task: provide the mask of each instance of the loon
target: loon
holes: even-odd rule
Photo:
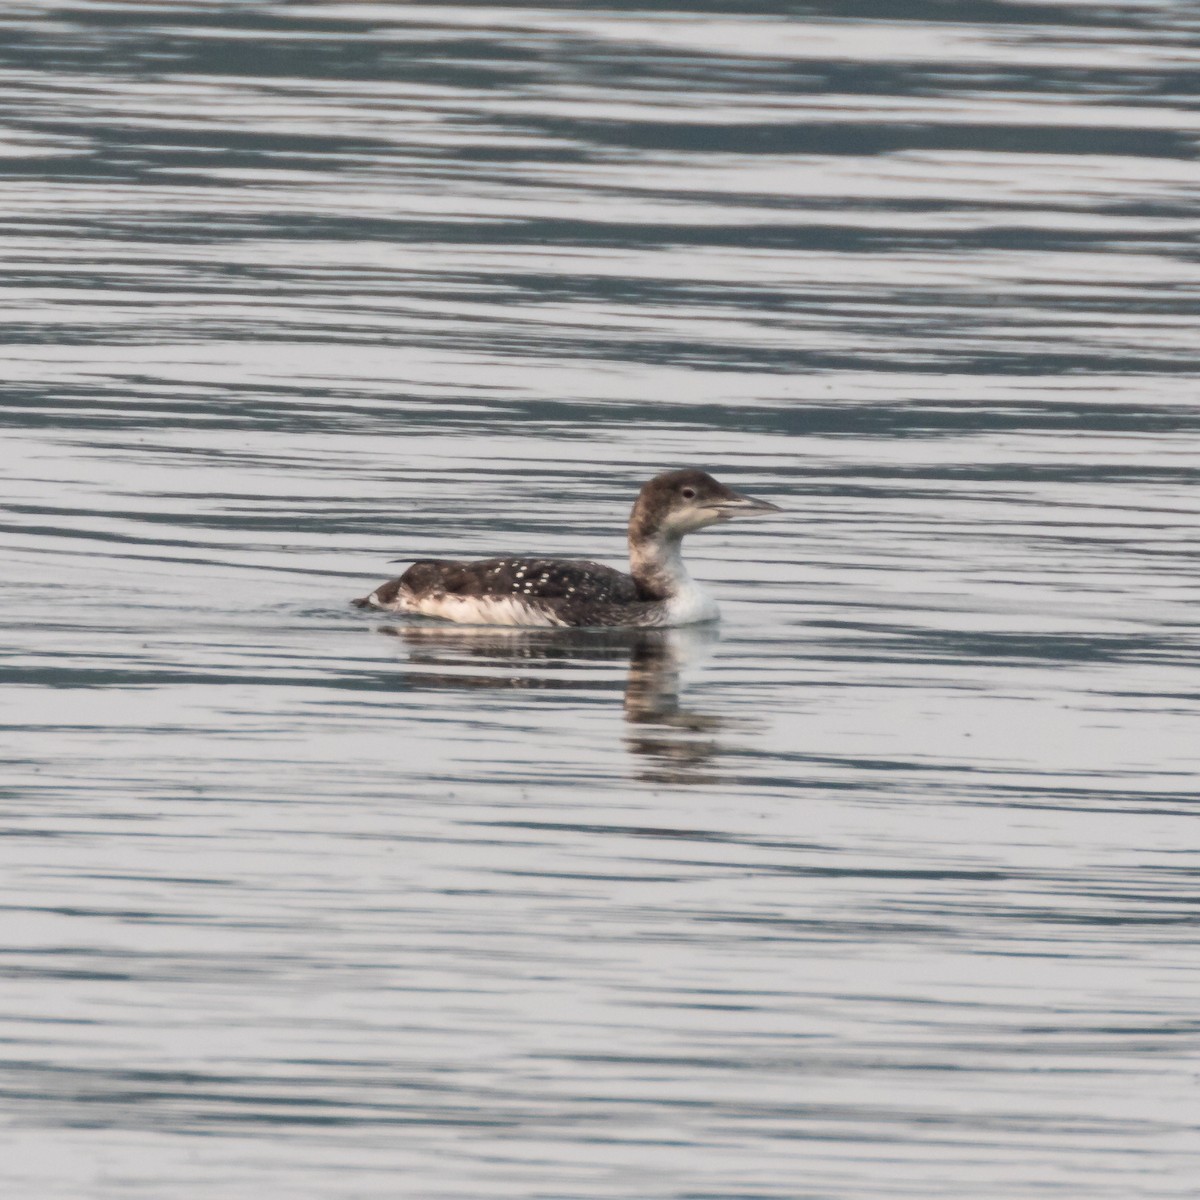
[[[528,558],[497,558],[478,561],[418,560],[401,575],[351,603],[359,607],[420,614],[475,625],[578,627],[656,627],[685,625],[715,620],[719,614],[716,604],[692,580],[681,557],[683,535],[717,523],[780,510],[777,505],[734,492],[703,471],[687,468],[658,475],[641,487],[628,523],[630,574],[587,560]]]

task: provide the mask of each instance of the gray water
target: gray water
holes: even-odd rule
[[[555,6],[27,2],[0,10],[0,249],[3,266],[3,841],[0,1007],[3,1195],[18,1200],[461,1198],[1116,1200],[1193,1196],[1200,1187],[1198,871],[1200,459],[1196,8],[1183,3],[722,3]],[[785,507],[782,515],[689,538],[689,563],[722,602],[722,627],[649,635],[459,629],[352,611],[345,602],[395,572],[388,559],[535,551],[623,561],[622,524],[639,483],[685,463]]]

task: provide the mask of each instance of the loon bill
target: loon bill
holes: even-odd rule
[[[702,471],[686,469],[661,474],[641,487],[628,524],[630,574],[585,559],[499,558],[478,561],[418,560],[403,574],[353,602],[358,607],[423,614],[465,624],[556,627],[675,626],[715,620],[719,614],[715,602],[692,580],[682,559],[681,545],[684,535],[714,524],[780,510],[777,505],[736,493]]]

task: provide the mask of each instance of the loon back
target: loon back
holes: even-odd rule
[[[632,576],[594,561],[529,558],[498,558],[478,561],[418,560],[403,574],[353,603],[360,607],[379,607],[482,624],[576,626],[638,624],[651,613]]]
[[[450,594],[489,596],[521,595],[539,599],[570,600],[582,591],[587,598],[605,602],[631,603],[639,599],[636,583],[630,575],[594,561],[532,558],[499,558],[472,562],[445,560],[418,560],[400,578],[415,590],[437,589]]]

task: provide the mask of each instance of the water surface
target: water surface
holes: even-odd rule
[[[1197,586],[1200,569],[1195,215],[1200,27],[1186,5],[1130,3],[815,4],[555,5],[29,3],[0,13],[4,508],[2,1097],[8,1123],[4,1193],[50,1200],[295,1197],[949,1198],[1135,1200],[1192,1195],[1197,1177]],[[691,463],[785,507],[783,515],[690,538],[689,561],[722,602],[722,628],[650,635],[454,629],[355,612],[346,605],[404,557],[534,551],[622,561],[622,526],[636,486],[655,471]]]

